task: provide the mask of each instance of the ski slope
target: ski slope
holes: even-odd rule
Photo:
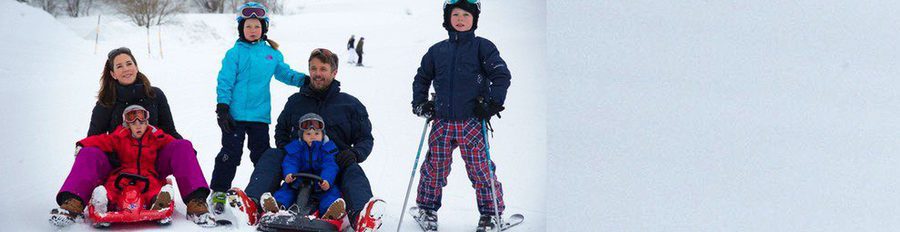
[[[99,43],[95,46],[97,16],[55,19],[41,10],[12,1],[1,1],[0,6],[0,28],[15,28],[15,33],[4,33],[0,49],[0,84],[1,145],[6,150],[0,158],[0,223],[5,231],[40,231],[57,229],[47,223],[48,211],[55,206],[55,196],[74,160],[74,143],[85,136],[99,85],[100,73],[108,51],[121,46],[131,47],[141,71],[150,77],[151,83],[166,92],[179,133],[193,142],[206,178],[210,179],[214,158],[220,148],[220,134],[214,115],[216,77],[224,54],[237,37],[235,16],[231,14],[186,14],[179,17],[177,23],[151,28],[150,48],[148,53],[146,31],[133,25],[120,16],[105,14],[100,18]],[[286,62],[295,70],[306,72],[308,54],[313,48],[323,47],[342,54],[350,34],[365,37],[364,67],[353,67],[342,62],[336,79],[342,82],[342,90],[359,98],[367,107],[373,126],[375,144],[372,154],[362,165],[372,184],[374,193],[389,202],[382,230],[395,232],[401,212],[401,206],[424,120],[410,114],[411,83],[421,58],[429,46],[448,37],[441,25],[440,4],[436,1],[395,1],[312,0],[287,2],[286,9],[293,14],[273,16],[269,37],[280,43]],[[505,189],[507,212],[526,214],[526,222],[515,231],[544,231],[546,180],[546,104],[543,83],[546,79],[544,1],[495,0],[485,3],[476,34],[494,41],[514,75],[502,120],[495,120],[491,154],[497,165],[497,174]],[[473,190],[457,154],[444,195],[444,206],[439,212],[441,231],[464,231],[474,229],[478,218]],[[141,225],[114,226],[111,230],[186,231],[235,230],[245,231],[252,228],[201,228],[184,219],[184,205],[177,199],[176,218],[171,226]],[[272,80],[273,119],[278,115],[288,97],[298,89]],[[244,188],[248,182],[252,167],[245,148],[245,156],[232,185]],[[67,227],[62,231],[84,231],[93,229],[86,223]],[[407,217],[401,230],[414,231],[419,227]]]

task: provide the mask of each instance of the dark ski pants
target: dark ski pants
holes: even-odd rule
[[[215,160],[214,168],[210,185],[212,190],[218,192],[224,192],[233,187],[231,183],[234,179],[237,167],[240,165],[245,137],[246,134],[248,142],[247,146],[250,151],[250,158],[252,163],[256,164],[264,152],[270,148],[269,139],[269,124],[258,122],[248,122],[238,121],[230,134],[222,130],[222,147]]]
[[[361,52],[357,52],[358,58],[357,65],[362,66],[363,62],[362,64],[363,58],[363,54]]]
[[[347,212],[350,217],[351,225],[355,224],[355,219],[366,204],[373,196],[369,181],[362,169],[358,164],[353,164],[344,169],[340,169],[335,184],[338,186],[347,205]],[[280,149],[268,149],[256,164],[245,192],[248,196],[258,202],[262,194],[266,192],[274,192],[278,190],[280,185],[282,172],[281,164],[285,155],[284,151]]]
[[[496,170],[493,162],[487,159],[482,126],[479,120],[472,118],[465,120],[454,120],[434,119],[429,137],[429,148],[420,172],[421,176],[417,191],[416,202],[421,209],[438,210],[441,206],[442,188],[447,185],[447,178],[450,172],[453,150],[459,146],[468,176],[476,193],[476,200],[479,212],[483,215],[488,214],[493,215],[495,211],[491,193],[491,170]],[[503,193],[501,184],[494,173],[494,183],[500,214],[504,211]]]

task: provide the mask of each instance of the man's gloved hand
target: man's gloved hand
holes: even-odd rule
[[[344,169],[352,164],[359,162],[357,160],[356,153],[349,149],[340,152],[336,155],[335,160],[338,165],[340,169]]]

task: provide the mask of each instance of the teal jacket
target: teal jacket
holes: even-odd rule
[[[272,48],[267,42],[259,42],[249,43],[237,41],[233,47],[227,51],[217,78],[217,102],[230,105],[230,112],[235,121],[260,122],[271,123],[271,101],[270,86],[271,78],[274,74],[275,79],[286,84],[298,87],[302,85],[307,75],[291,69],[285,62],[281,52]]]

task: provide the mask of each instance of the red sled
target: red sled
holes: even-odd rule
[[[143,201],[141,194],[149,191],[149,178],[144,176],[128,173],[121,173],[116,179],[115,185],[121,192],[119,199],[109,199],[116,202],[118,207],[117,211],[112,211],[105,213],[97,213],[92,204],[88,204],[88,215],[91,220],[94,227],[107,227],[112,223],[129,223],[149,221],[155,221],[161,225],[167,225],[171,223],[174,210],[174,199],[168,207],[158,210],[145,209],[146,202]],[[122,179],[127,180],[128,185],[123,186],[121,185]],[[167,178],[166,183],[172,185],[172,180]],[[142,189],[140,183],[144,183]]]

